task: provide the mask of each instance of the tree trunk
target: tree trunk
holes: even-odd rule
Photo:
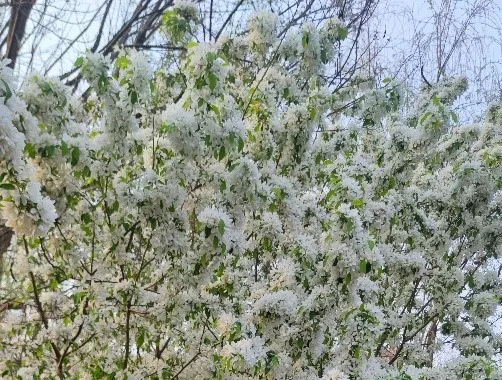
[[[9,30],[7,40],[7,53],[6,55],[11,61],[8,66],[14,68],[16,62],[18,57],[21,46],[21,43],[25,33],[28,18],[36,0],[13,0],[11,7],[11,15],[9,23]]]
[[[3,271],[3,257],[5,252],[6,252],[10,245],[12,239],[13,233],[12,229],[6,226],[5,227],[4,221],[0,221],[0,280],[1,282]]]

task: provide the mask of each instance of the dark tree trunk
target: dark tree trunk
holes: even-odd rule
[[[11,13],[9,24],[9,30],[7,40],[7,53],[6,55],[11,61],[8,66],[14,68],[16,62],[18,57],[21,46],[21,43],[25,33],[28,19],[31,11],[36,1],[37,0],[12,0]]]

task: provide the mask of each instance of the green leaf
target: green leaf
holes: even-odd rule
[[[55,290],[57,289],[58,285],[58,281],[54,278],[52,278],[49,283],[49,288],[54,291]]]
[[[123,56],[122,56],[118,58],[117,59],[115,63],[116,67],[120,69],[125,69],[127,68],[129,64],[129,60],[127,57]]]
[[[81,221],[87,224],[91,222],[91,217],[89,213],[85,213],[81,215]]]
[[[73,299],[75,304],[80,304],[80,303],[85,296],[86,296],[86,292],[78,292],[73,295]]]
[[[245,144],[244,140],[240,137],[239,136],[238,143],[238,152],[242,152],[243,149]]]
[[[38,345],[38,346],[35,351],[35,354],[38,359],[42,359],[43,357],[44,350],[43,349],[44,346],[42,345]]]
[[[163,134],[166,134],[172,132],[176,130],[176,127],[174,123],[167,124],[164,122],[163,122],[160,128],[160,132]]]
[[[431,114],[432,113],[428,112],[424,114],[420,119],[420,124],[423,124]]]
[[[218,278],[222,276],[224,272],[225,268],[225,265],[222,263],[221,262],[217,270],[216,271],[216,275]]]
[[[348,35],[348,29],[344,27],[340,26],[339,25],[337,29],[338,37],[340,40],[344,40]]]
[[[6,104],[8,100],[12,97],[13,94],[10,88],[6,82],[2,79],[0,79],[3,83],[5,87],[4,94],[5,95],[4,104]]]
[[[103,93],[105,92],[108,85],[108,78],[103,74],[101,74],[98,80],[98,89],[99,93]]]
[[[210,53],[207,53],[206,57],[209,64],[211,64],[216,60],[217,56],[217,54],[213,52],[208,52]]]
[[[35,147],[34,145],[30,143],[26,143],[24,149],[24,153],[30,158],[35,158],[37,152]]]
[[[80,151],[78,147],[73,147],[71,153],[71,166],[74,166],[78,164],[80,157]]]
[[[223,193],[224,193],[224,192],[226,189],[226,183],[223,179],[223,181],[221,181],[220,186],[220,192]]]
[[[396,186],[396,180],[394,176],[389,176],[388,181],[389,185],[389,189],[394,189]]]
[[[221,119],[221,113],[219,109],[216,105],[212,104],[211,106],[210,104],[210,109],[217,115],[218,119],[222,120]]]
[[[53,157],[55,153],[56,147],[55,145],[49,145],[42,149],[41,148],[42,157],[46,157],[49,158]]]
[[[190,49],[194,47],[198,46],[198,43],[194,41],[192,41],[188,43],[186,47],[188,49]]]
[[[218,159],[221,161],[226,155],[226,151],[224,146],[221,146],[218,154]]]
[[[219,223],[218,224],[218,230],[221,236],[222,235],[223,235],[225,231],[225,225],[224,221],[220,219]]]
[[[205,238],[208,238],[211,234],[211,228],[207,226],[206,226],[204,230],[205,234]]]
[[[364,118],[363,122],[363,126],[374,126],[375,124],[374,120],[368,117]]]
[[[308,45],[309,41],[309,34],[305,32],[304,32],[302,36],[302,47],[304,48]]]
[[[143,152],[143,146],[139,144],[137,145],[136,146],[136,153],[137,155],[141,155]]]
[[[14,190],[15,188],[15,186],[13,184],[9,183],[2,183],[1,185],[0,183],[0,188],[6,190]]]
[[[365,260],[363,258],[360,262],[360,272],[365,274],[370,272],[371,270],[371,264]]]
[[[174,43],[178,43],[182,41],[183,37],[191,30],[190,23],[184,18],[179,16],[184,16],[178,13],[181,11],[175,9],[165,12],[161,20],[163,26],[163,30]]]
[[[312,107],[310,110],[309,117],[310,120],[314,120],[315,116],[317,115],[317,111],[316,108]]]
[[[136,344],[138,348],[141,348],[143,346],[145,339],[145,332],[144,330],[140,330],[142,331],[137,335],[136,340]]]
[[[134,91],[130,91],[131,104],[136,104],[138,102],[139,98],[139,96],[137,92],[133,90]]]
[[[78,57],[75,62],[74,65],[75,67],[79,68],[83,66],[84,62],[84,58],[82,57]]]
[[[360,199],[354,199],[356,200],[352,200],[351,204],[355,207],[357,208],[361,208],[364,204],[364,201]]]
[[[201,89],[206,85],[206,81],[204,77],[202,76],[195,80],[195,86],[197,89]]]
[[[210,70],[207,75],[209,83],[209,86],[211,90],[214,90],[216,87],[218,80],[217,76],[212,72]]]
[[[275,366],[279,364],[279,360],[277,356],[275,355],[273,355],[270,360],[270,366]]]
[[[49,94],[53,92],[53,90],[49,82],[43,82],[40,86],[41,89],[44,94]]]
[[[375,242],[371,240],[368,240],[368,245],[371,251],[372,250],[373,250],[375,246]]]
[[[63,139],[61,142],[61,151],[63,155],[66,155],[69,151],[68,145]]]

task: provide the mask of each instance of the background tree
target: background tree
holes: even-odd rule
[[[500,54],[502,43],[500,26],[502,13],[499,2],[490,0],[462,0],[458,1],[444,0],[431,0],[419,2],[396,2],[392,1],[382,2],[374,19],[373,29],[380,30],[385,27],[390,40],[383,48],[384,52],[375,59],[371,59],[374,74],[381,80],[388,76],[397,78],[410,87],[410,95],[416,93],[422,84],[434,84],[442,79],[454,76],[464,76],[469,78],[469,87],[455,105],[455,110],[463,120],[480,120],[484,115],[484,111],[489,104],[500,100]],[[411,96],[408,101],[412,109],[416,98]]]
[[[157,32],[161,27],[163,13],[174,5],[174,0],[146,0],[127,2],[112,0],[96,4],[81,2],[52,0],[21,2],[16,0],[11,4],[7,4],[2,8],[4,21],[2,31],[5,40],[2,46],[13,54],[27,57],[18,65],[24,74],[34,69],[45,74],[60,75],[62,80],[72,76],[73,63],[77,56],[87,50],[107,55],[113,53],[115,46],[129,46],[141,50],[155,50],[161,58],[167,50],[185,47],[174,45],[159,36]],[[253,10],[268,9],[278,15],[280,27],[277,31],[283,36],[289,28],[302,24],[307,20],[317,23],[335,15],[346,21],[350,28],[360,29],[366,24],[376,5],[377,0],[346,0],[334,2],[325,0],[301,0],[276,2],[243,0],[229,1],[197,1],[198,6],[194,20],[196,27],[193,31],[195,39],[201,41],[217,40],[224,34],[231,35],[242,32],[243,22]],[[16,26],[16,44],[9,48],[7,43],[11,24]],[[21,16],[22,22],[16,21]],[[184,28],[180,23],[177,27]],[[29,12],[32,6],[34,12]]]

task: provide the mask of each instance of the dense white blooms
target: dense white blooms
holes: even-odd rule
[[[1,62],[0,67],[0,84],[3,102],[0,106],[0,174],[1,178],[0,183],[1,188],[0,203],[2,218],[6,220],[6,225],[14,230],[19,235],[45,235],[53,225],[57,216],[54,206],[54,201],[42,194],[41,184],[33,178],[34,168],[25,156],[26,144],[30,143],[29,148],[36,149],[32,144],[44,145],[44,136],[38,136],[34,130],[36,126],[36,120],[27,110],[27,105],[13,91],[11,68],[6,67],[6,62]]]
[[[286,315],[290,316],[294,315],[298,306],[298,302],[297,297],[293,292],[284,290],[279,290],[281,291],[266,294],[257,300],[254,305],[255,311],[257,313],[270,313],[279,317]]]
[[[135,51],[119,50],[115,62],[91,52],[75,63],[91,88],[83,105],[59,81],[33,75],[18,94],[14,89],[12,71],[0,62],[0,195],[2,220],[16,233],[10,252],[3,257],[0,299],[0,375],[13,378],[130,379],[411,379],[502,378],[494,358],[501,353],[502,336],[493,323],[501,317],[502,143],[502,118],[494,105],[485,121],[472,126],[459,126],[450,106],[466,85],[465,80],[449,80],[424,90],[413,113],[400,115],[400,90],[391,84],[379,90],[365,77],[332,94],[323,76],[347,30],[339,19],[328,20],[319,28],[308,22],[278,40],[279,21],[275,15],[260,11],[250,19],[242,35],[213,43],[192,43],[175,54],[176,63],[154,73],[145,57]],[[175,28],[196,15],[194,2],[180,1],[165,14],[171,26],[169,36],[179,42],[190,38]],[[438,363],[438,351],[452,349],[456,354]]]
[[[260,49],[265,49],[274,43],[276,38],[277,16],[272,13],[264,11],[258,11],[248,20],[247,28],[249,32],[248,39],[251,46]]]
[[[231,343],[228,345],[223,347],[221,353],[222,357],[237,355],[241,357],[247,365],[251,367],[261,360],[265,359],[266,351],[265,341],[261,337],[256,337],[251,339],[242,339],[237,342]]]

